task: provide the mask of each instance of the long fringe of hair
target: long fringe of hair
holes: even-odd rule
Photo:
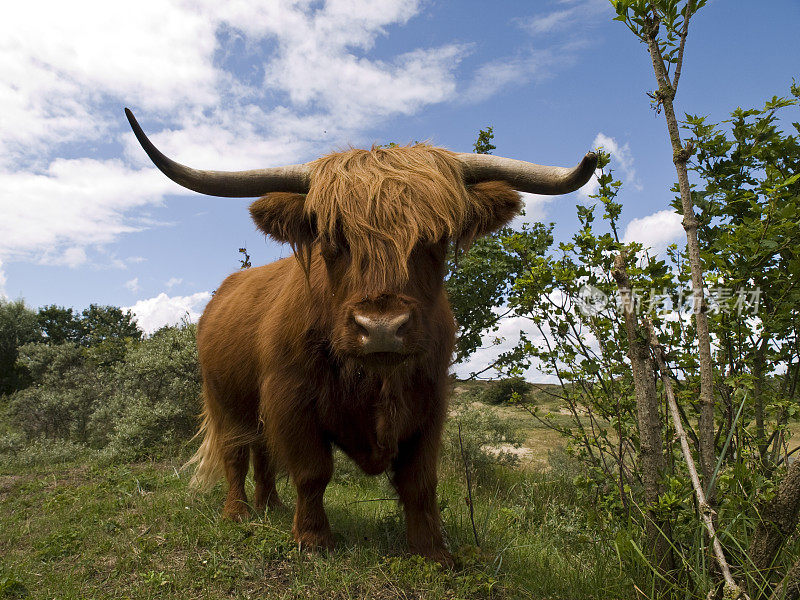
[[[423,144],[405,147],[374,148],[370,150],[354,149],[325,156],[312,163],[311,187],[305,201],[305,211],[316,218],[319,235],[334,239],[340,232],[347,239],[351,256],[351,268],[362,285],[366,282],[382,289],[402,285],[408,278],[408,258],[419,241],[434,243],[444,238],[456,239],[460,237],[466,225],[485,210],[468,192],[463,182],[463,167],[455,154],[447,150]]]

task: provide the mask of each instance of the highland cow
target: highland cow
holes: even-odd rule
[[[460,154],[423,144],[334,153],[307,164],[242,172],[197,171],[170,160],[151,144],[128,109],[126,113],[140,143],[158,168],[177,183],[204,194],[232,197],[260,197],[249,209],[256,226],[268,236],[291,245],[295,256],[230,275],[217,290],[199,321],[197,339],[203,382],[204,415],[201,446],[191,462],[198,464],[193,483],[206,488],[224,475],[229,487],[222,513],[230,518],[242,518],[249,510],[244,483],[252,459],[255,483],[254,510],[280,505],[275,485],[276,469],[286,468],[297,491],[292,534],[306,548],[332,547],[333,539],[322,499],[333,472],[332,447],[337,445],[367,474],[389,473],[405,512],[409,550],[448,565],[452,560],[443,538],[436,497],[438,453],[447,404],[448,373],[457,328],[443,287],[448,246],[463,247],[509,222],[521,209],[520,191],[548,194],[563,194],[581,187],[593,173],[597,158],[590,152],[575,169],[549,167],[488,155]]]

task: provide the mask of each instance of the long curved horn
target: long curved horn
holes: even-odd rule
[[[258,197],[273,191],[304,193],[308,193],[310,178],[310,168],[305,164],[297,164],[279,167],[234,172],[198,170],[183,165],[172,160],[159,151],[146,136],[131,111],[125,107],[125,113],[137,139],[154,164],[168,177],[180,185],[197,192],[213,196],[230,197]]]
[[[591,177],[595,170],[597,162],[597,155],[590,151],[576,167],[570,168],[538,165],[524,161],[484,154],[457,153],[464,167],[465,183],[472,184],[492,180],[502,180],[518,191],[550,195],[566,194],[582,187]]]

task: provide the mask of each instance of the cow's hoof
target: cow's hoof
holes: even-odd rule
[[[278,510],[285,509],[286,505],[279,498],[276,493],[275,495],[271,495],[265,500],[257,497],[254,502],[254,509],[257,514],[263,514],[267,509],[272,510]]]
[[[229,519],[234,521],[241,522],[249,517],[249,509],[246,503],[242,501],[233,501],[235,502],[226,503],[223,509],[222,514],[223,518]]]
[[[430,548],[423,550],[412,550],[412,554],[417,554],[428,560],[434,561],[438,563],[444,568],[451,569],[456,565],[452,555],[444,548]]]
[[[328,532],[307,531],[301,532],[294,531],[293,534],[295,540],[299,545],[302,550],[309,551],[318,551],[331,550],[335,547],[335,543],[332,534]]]

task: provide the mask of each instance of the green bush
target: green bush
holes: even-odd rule
[[[181,450],[197,429],[199,408],[200,382],[194,325],[163,328],[144,340],[125,339],[123,346],[114,346],[114,360],[97,350],[103,348],[103,343],[87,348],[69,342],[60,344],[33,343],[19,347],[18,368],[33,384],[9,396],[5,411],[12,432],[6,435],[1,449],[12,454],[20,452],[20,436],[29,445],[36,441],[46,455],[51,449],[46,443],[62,442],[86,448],[102,449],[109,458],[127,460],[172,453]]]
[[[87,442],[87,426],[94,411],[109,393],[102,373],[86,360],[84,350],[71,342],[52,346],[41,343],[33,343],[20,346],[17,366],[32,381],[32,385],[13,394],[9,398],[7,411],[10,423],[28,439],[40,438],[69,440],[79,443]]]
[[[17,366],[18,350],[20,346],[41,339],[41,330],[37,321],[36,313],[27,308],[23,301],[8,301],[0,297],[0,395],[12,393],[28,384],[25,375]]]
[[[36,466],[47,466],[66,463],[76,463],[92,455],[93,451],[85,445],[72,442],[68,440],[39,438],[28,443],[11,454],[13,458],[13,464],[15,468],[26,468]]]
[[[515,393],[522,398],[526,398],[534,386],[520,377],[510,377],[493,382],[482,391],[479,396],[479,401],[493,405],[506,404],[512,401]]]
[[[84,350],[74,343],[66,342],[52,345],[38,342],[23,345],[18,348],[17,368],[22,371],[32,384],[47,387],[60,386],[69,372],[84,365],[86,357]]]
[[[131,460],[149,455],[175,451],[194,435],[197,429],[200,406],[199,398],[201,389],[196,344],[196,328],[193,324],[180,327],[165,327],[129,350],[124,361],[115,367],[115,392],[107,406],[97,411],[92,420],[92,426],[98,441],[106,445],[108,454],[115,458]]]
[[[464,458],[477,479],[490,478],[496,465],[513,466],[518,465],[519,457],[513,450],[520,447],[523,441],[516,429],[496,414],[488,409],[462,404],[454,410],[446,426],[443,441],[443,461],[453,468],[464,469]]]
[[[179,453],[197,429],[197,420],[194,415],[172,402],[153,403],[141,394],[127,398],[126,408],[115,423],[108,443],[105,448],[105,453],[111,460],[137,460]]]

